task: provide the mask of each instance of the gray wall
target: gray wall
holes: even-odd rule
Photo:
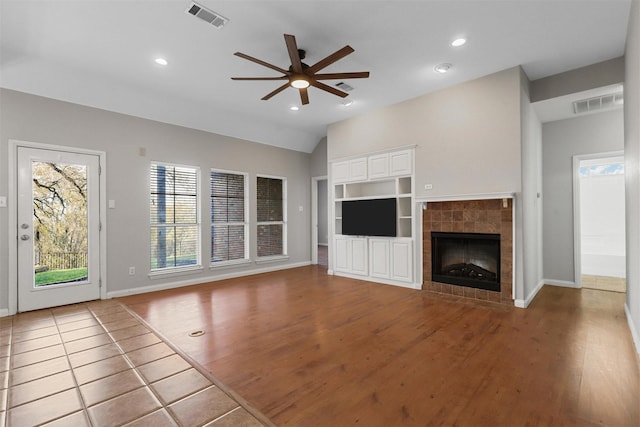
[[[629,322],[631,326],[637,350],[640,354],[640,262],[640,205],[640,0],[632,0],[626,47],[625,83],[624,132],[626,192],[627,278],[627,298],[626,307],[630,317]]]
[[[0,195],[8,195],[8,139],[106,151],[107,155],[107,199],[116,200],[116,209],[107,210],[107,288],[109,292],[130,290],[147,286],[160,286],[181,281],[203,281],[214,279],[217,275],[247,272],[305,264],[310,262],[310,154],[288,150],[105,111],[3,89],[0,93],[0,108],[2,112],[0,126]],[[209,271],[209,204],[203,199],[202,259],[205,268],[202,273],[170,278],[148,279],[149,266],[149,165],[152,160],[197,166],[201,169],[203,195],[208,194],[208,171],[212,168],[249,172],[250,195],[255,195],[255,174],[283,176],[287,179],[288,197],[288,261],[257,265],[253,263],[233,269]],[[8,210],[3,207],[0,211],[0,308],[6,308],[8,287],[17,285],[8,281],[8,253],[16,249],[7,242]],[[250,225],[251,259],[255,260],[256,223],[255,200],[250,199]],[[136,266],[136,276],[128,276],[128,266]],[[141,147],[146,148],[146,156],[139,155]]]
[[[522,283],[523,289],[518,294],[523,296],[523,305],[527,305],[534,296],[538,286],[542,284],[543,273],[542,264],[542,200],[539,196],[542,191],[542,126],[530,102],[530,88],[527,77],[523,75],[522,80],[521,112],[522,116],[522,195],[519,205],[523,212],[522,239],[522,268],[517,272],[523,276],[516,284]]]
[[[312,178],[313,177],[327,176],[327,138],[325,137],[320,140],[317,145],[314,149],[311,155],[311,165],[310,169]]]
[[[624,150],[624,122],[622,109],[542,124],[543,200],[543,262],[545,279],[575,283],[574,270],[573,193],[572,163],[574,155],[619,151]]]
[[[618,84],[624,80],[625,76],[625,70],[624,57],[620,57],[554,75],[544,78],[536,80],[531,83],[531,101],[536,102],[561,96],[580,92],[594,88],[608,86],[614,84]]]

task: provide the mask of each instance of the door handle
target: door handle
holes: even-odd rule
[[[21,240],[26,241],[30,239],[30,236],[25,234],[21,235],[20,238]]]

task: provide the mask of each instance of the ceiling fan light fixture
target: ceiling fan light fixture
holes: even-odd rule
[[[295,88],[300,89],[308,88],[310,85],[309,81],[303,77],[297,76],[291,80],[290,85]]]
[[[447,73],[451,68],[452,66],[452,64],[448,63],[443,63],[434,67],[434,71],[441,74]]]
[[[294,105],[289,108],[292,111],[298,111],[299,109],[299,107]]]

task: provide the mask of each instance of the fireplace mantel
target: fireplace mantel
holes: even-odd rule
[[[477,194],[455,195],[429,196],[416,197],[415,201],[419,203],[434,202],[461,201],[483,200],[498,199],[515,199],[515,193],[505,192],[500,192],[498,193],[483,193]]]

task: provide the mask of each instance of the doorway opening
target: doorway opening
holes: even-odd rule
[[[328,269],[328,181],[326,176],[312,178],[312,246],[311,250],[312,258],[312,263]]]
[[[583,288],[587,288],[618,292],[626,292],[625,211],[624,157],[621,152],[586,156],[575,156],[574,161],[574,183],[576,183],[574,206],[575,231],[576,241],[575,247],[576,259],[576,279]]]

